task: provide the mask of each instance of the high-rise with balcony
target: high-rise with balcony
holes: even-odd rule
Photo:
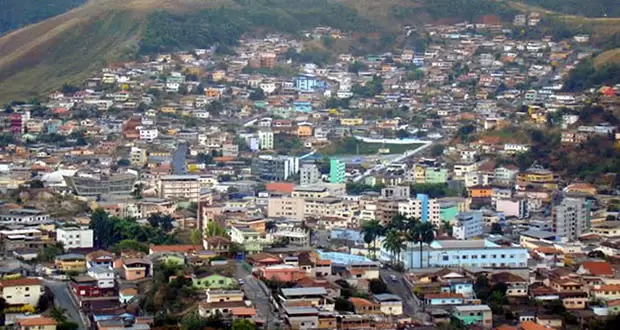
[[[584,198],[578,197],[564,197],[559,205],[554,206],[553,211],[553,222],[555,231],[557,237],[564,241],[576,241],[590,226],[590,202]]]
[[[330,161],[330,170],[329,175],[330,183],[344,183],[345,181],[346,169],[346,163],[343,161],[336,159],[332,158]]]

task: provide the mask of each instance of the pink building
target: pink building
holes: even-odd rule
[[[521,219],[525,218],[528,212],[527,207],[527,199],[499,199],[496,203],[496,211],[503,212],[506,218],[513,217],[517,217],[515,218]]]
[[[293,282],[298,280],[306,276],[306,273],[299,268],[291,265],[280,264],[280,265],[265,266],[265,267],[259,269],[259,274],[260,276],[270,280],[277,280],[287,282]]]

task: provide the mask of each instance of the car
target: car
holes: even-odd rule
[[[240,285],[242,285],[246,282],[242,279],[238,279],[238,284]]]
[[[397,277],[394,275],[390,275],[390,279],[394,282],[398,281]]]

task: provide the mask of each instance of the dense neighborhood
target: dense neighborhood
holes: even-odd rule
[[[0,115],[0,298],[4,326],[13,329],[138,329],[504,329],[612,329],[620,323],[620,114],[620,86],[600,86],[579,90],[567,89],[573,68],[596,52],[587,33],[563,38],[514,34],[538,25],[545,16],[535,12],[517,15],[506,25],[490,16],[480,22],[404,28],[399,37],[407,41],[399,52],[370,54],[328,53],[332,46],[354,40],[354,35],[329,27],[317,27],[295,37],[284,34],[242,37],[237,47],[223,55],[217,48],[155,54],[128,62],[115,62],[80,84],[66,84],[43,100],[11,103]]]

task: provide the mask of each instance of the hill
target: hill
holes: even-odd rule
[[[0,102],[29,99],[59,87],[64,83],[78,83],[109,62],[134,59],[136,55],[198,47],[207,47],[215,43],[225,46],[233,46],[242,34],[258,29],[293,33],[319,25],[326,25],[352,32],[372,32],[381,36],[393,35],[404,24],[419,24],[441,20],[448,21],[479,20],[487,14],[507,21],[521,9],[509,1],[481,0],[301,0],[294,1],[284,0],[90,0],[81,6],[59,15],[9,33],[0,38]],[[577,19],[586,19],[585,24],[613,32],[620,24],[613,23],[611,29],[605,19],[588,19],[570,16],[571,24]],[[81,0],[58,0],[68,2]]]
[[[30,24],[36,23],[51,17],[64,13],[69,10],[83,4],[87,0],[2,0],[0,3],[0,36],[8,32]]]

